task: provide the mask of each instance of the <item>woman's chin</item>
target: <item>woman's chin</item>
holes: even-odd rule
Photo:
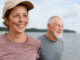
[[[17,30],[16,33],[20,34],[24,33],[25,30]]]

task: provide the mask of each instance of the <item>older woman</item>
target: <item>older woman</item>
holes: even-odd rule
[[[0,60],[37,60],[38,58],[40,46],[40,41],[35,38],[32,37],[24,33],[25,30],[28,23],[28,11],[32,9],[33,9],[33,4],[31,2],[23,0],[10,0],[6,2],[4,6],[3,13],[4,23],[7,27],[8,29],[8,33],[6,33],[0,36]]]

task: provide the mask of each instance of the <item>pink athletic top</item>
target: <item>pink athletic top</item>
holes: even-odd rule
[[[41,45],[40,40],[36,40],[38,39],[32,37],[28,35],[26,36],[28,36],[28,40],[26,42],[22,43],[13,42],[8,39],[6,35],[7,34],[4,34],[0,36],[0,60],[37,60],[39,57],[40,43]]]

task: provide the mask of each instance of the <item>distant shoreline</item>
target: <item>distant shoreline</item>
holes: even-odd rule
[[[47,32],[47,29],[41,29],[33,28],[29,28],[24,31],[26,32]],[[64,29],[64,32],[67,33],[76,33],[76,31],[67,29]],[[7,28],[3,27],[0,27],[0,31],[7,31]]]

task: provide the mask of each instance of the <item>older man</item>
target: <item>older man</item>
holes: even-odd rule
[[[41,47],[40,52],[40,56],[39,60],[61,60],[63,49],[63,42],[60,38],[62,37],[63,29],[63,23],[60,17],[56,16],[53,16],[49,19],[48,23],[47,27],[48,25],[48,30],[47,34],[43,35],[37,38],[40,40],[41,40]]]

